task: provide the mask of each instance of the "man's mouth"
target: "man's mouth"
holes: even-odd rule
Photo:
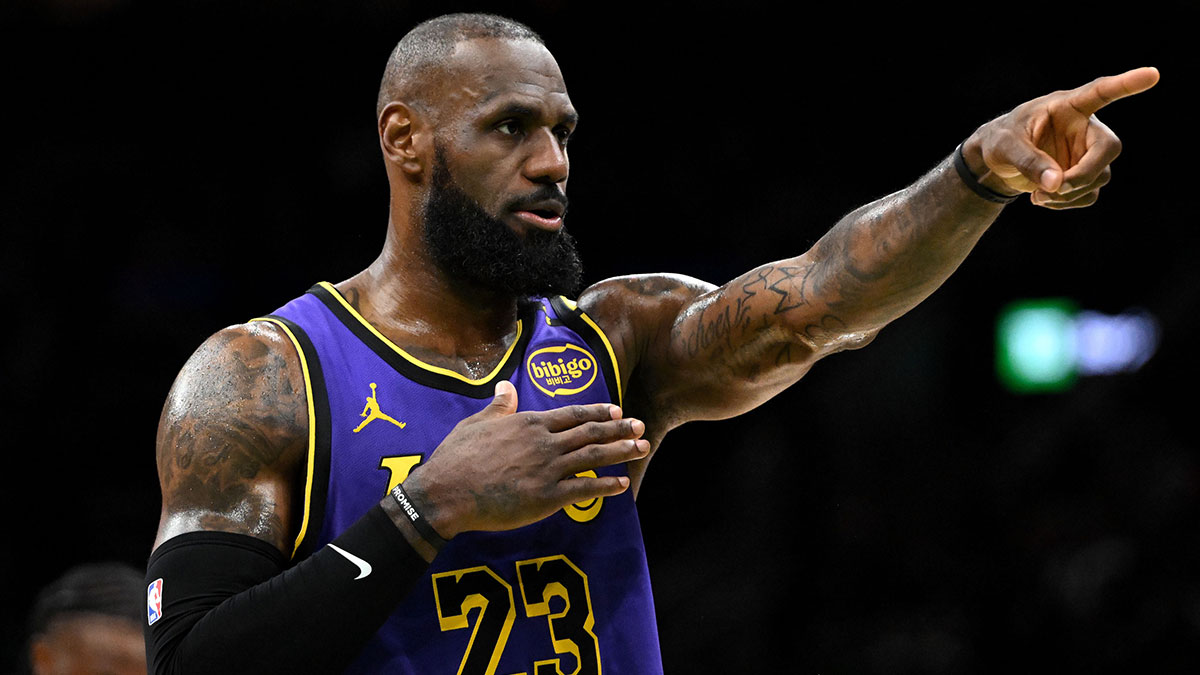
[[[559,201],[549,199],[520,205],[512,210],[516,216],[525,223],[540,229],[557,230],[561,228],[566,209],[565,205]]]

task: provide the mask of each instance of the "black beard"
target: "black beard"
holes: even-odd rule
[[[517,298],[533,296],[565,295],[572,298],[582,283],[582,265],[573,239],[563,228],[556,232],[529,230],[523,239],[501,220],[488,213],[459,187],[452,177],[439,149],[435,155],[429,196],[424,206],[423,242],[433,261],[448,278],[478,289]],[[522,198],[521,202],[549,199],[565,200],[559,191],[547,185]]]

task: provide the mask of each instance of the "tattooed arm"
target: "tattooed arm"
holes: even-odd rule
[[[355,581],[354,565],[331,545],[295,564],[290,561],[303,492],[308,440],[307,398],[299,358],[289,340],[271,324],[253,323],[224,329],[205,342],[186,364],[170,391],[160,422],[157,453],[163,505],[159,531],[147,568],[149,622],[144,627],[149,671],[157,675],[189,673],[341,672],[425,570],[429,556],[411,524],[382,502],[334,540],[375,565],[369,580]]]
[[[285,553],[291,554],[292,522],[298,508],[295,486],[302,484],[307,446],[306,396],[298,358],[287,338],[271,324],[253,323],[224,329],[205,342],[183,368],[169,394],[160,419],[157,448],[163,510],[156,545],[176,535],[196,531],[218,531],[245,534],[266,541]]]
[[[930,295],[958,266],[1002,208],[978,197],[963,184],[948,159],[912,186],[847,214],[805,254],[760,266],[719,287],[685,277],[669,275],[621,277],[596,284],[581,296],[580,303],[606,331],[622,365],[622,381],[628,382],[627,408],[660,433],[689,420],[726,418],[750,410],[802,377],[818,359],[839,351],[864,346],[888,323]]]
[[[818,359],[835,352],[866,345],[883,327],[918,304],[940,286],[961,263],[1003,207],[967,188],[949,157],[911,186],[847,214],[806,253],[759,267],[718,288],[689,278],[665,275],[618,278],[599,283],[583,293],[579,302],[607,332],[620,361],[628,411],[647,421],[647,437],[655,444],[667,430],[689,420],[725,418],[752,409],[802,377]],[[1089,206],[1110,176],[1109,166],[1121,149],[1118,139],[1092,114],[1112,101],[1146,90],[1158,81],[1158,71],[1145,67],[1035,99],[980,127],[961,147],[968,168],[981,184],[996,194],[1029,194],[1032,203],[1054,209]]]

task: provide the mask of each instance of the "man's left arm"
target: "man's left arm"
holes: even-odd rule
[[[646,421],[648,435],[657,436],[689,420],[726,418],[753,409],[799,379],[823,356],[865,345],[886,325],[922,302],[954,272],[1002,210],[1007,197],[1027,193],[1034,204],[1054,209],[1090,206],[1110,177],[1109,166],[1120,151],[1120,140],[1093,115],[1111,101],[1149,89],[1159,78],[1155,68],[1142,68],[1035,99],[980,127],[963,143],[957,169],[953,154],[911,186],[847,214],[805,254],[758,267],[719,287],[688,278],[668,275],[621,277],[600,282],[583,293],[579,304],[604,328],[616,350],[626,388],[627,409]]]

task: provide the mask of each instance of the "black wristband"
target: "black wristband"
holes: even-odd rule
[[[404,490],[402,484],[398,484],[391,490],[391,495],[405,513],[424,540],[439,551],[446,545],[447,541],[439,535],[424,516],[418,511],[416,506]]]
[[[967,165],[963,153],[963,147],[961,143],[956,149],[954,155],[954,165],[960,177],[968,188],[983,198],[994,203],[1007,204],[1016,200],[1020,195],[1007,195],[996,192],[985,186],[980,184]]]

